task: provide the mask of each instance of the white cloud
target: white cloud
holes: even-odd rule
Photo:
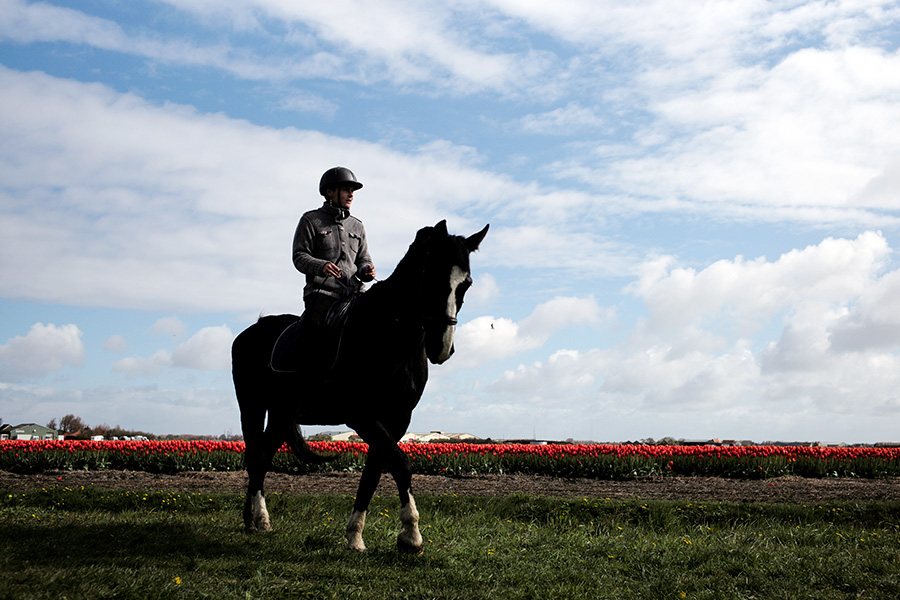
[[[663,2],[634,4],[594,2],[556,4],[495,0],[492,5],[534,28],[601,54],[606,61],[586,62],[567,74],[578,99],[548,111],[512,121],[530,131],[551,132],[582,122],[590,132],[561,150],[559,159],[550,165],[560,181],[578,181],[629,199],[624,209],[723,215],[730,218],[844,224],[850,221],[869,227],[897,226],[897,216],[881,212],[900,207],[900,197],[890,185],[900,150],[900,111],[896,99],[900,86],[897,79],[882,76],[900,70],[889,25],[900,17],[900,10],[894,2],[780,4],[776,3],[720,2],[712,5],[687,2]],[[613,133],[591,131],[595,114],[605,119]],[[585,90],[603,90],[594,96]],[[621,135],[631,136],[623,145]]]
[[[593,220],[586,213],[584,221],[571,222],[572,215],[583,214],[580,210],[569,214],[569,219],[560,218],[560,205],[551,202],[539,209],[532,209],[529,200],[514,203],[516,211],[528,210],[529,222],[516,226],[512,223],[505,227],[492,227],[489,237],[479,250],[479,262],[520,270],[543,269],[556,269],[562,278],[573,277],[588,277],[593,278],[625,275],[636,262],[629,245],[607,239],[593,224]],[[542,219],[544,210],[556,213],[553,218]]]
[[[82,12],[42,2],[25,2],[21,0],[2,0],[0,14],[0,35],[17,42],[26,43],[57,41],[83,42],[107,49],[117,48],[124,44],[126,37],[119,26],[108,20],[89,16]]]
[[[672,264],[669,259],[656,259],[649,264],[641,279],[629,287],[630,291],[644,299],[650,312],[651,328],[681,327],[699,323],[721,323],[721,319],[732,319],[735,331],[746,335],[782,310],[800,306],[807,302],[846,303],[859,296],[871,283],[891,251],[885,238],[880,233],[866,232],[854,239],[827,239],[817,245],[786,253],[771,263],[764,256],[750,261],[740,256],[732,260],[717,261],[698,272],[690,268],[666,268]]]
[[[520,119],[518,126],[524,131],[530,133],[560,135],[568,135],[575,133],[582,135],[588,131],[602,127],[605,123],[604,119],[596,114],[596,110],[571,102],[565,106],[542,114],[529,115]]]
[[[596,377],[590,366],[590,361],[585,361],[583,355],[577,351],[567,351],[563,350],[552,353],[545,363],[536,363],[532,365],[519,365],[516,369],[508,370],[488,386],[488,390],[495,393],[520,397],[523,403],[541,405],[553,405],[562,397],[571,397],[593,387],[596,382]]]
[[[2,0],[0,14],[0,36],[18,43],[63,42],[86,45],[104,50],[125,53],[169,63],[218,68],[249,79],[279,79],[283,77],[275,67],[233,51],[229,47],[221,45],[202,47],[180,39],[168,39],[164,36],[147,35],[146,29],[136,32],[127,31],[114,21],[92,16],[80,11],[40,2],[27,3],[20,0]]]
[[[848,352],[897,347],[900,336],[900,271],[893,271],[874,281],[850,308],[832,320],[829,330],[831,348],[837,352]]]
[[[228,370],[231,366],[231,345],[235,337],[226,325],[203,328],[188,340],[176,348],[172,354],[172,365],[178,367],[205,370]]]
[[[500,220],[477,258],[481,265],[499,264],[532,269],[547,265],[580,273],[624,272],[633,260],[621,243],[605,240],[590,223],[598,218],[589,198],[575,193],[549,197],[524,184],[469,166],[471,155],[464,147],[453,152],[444,143],[406,156],[377,145],[289,129],[278,131],[215,115],[200,115],[182,106],[157,106],[131,95],[118,94],[102,86],[57,79],[38,73],[19,73],[0,67],[5,94],[0,99],[0,132],[8,142],[0,153],[0,178],[3,182],[0,231],[9,249],[0,259],[0,275],[9,294],[50,302],[174,311],[183,309],[245,312],[298,311],[301,280],[289,261],[289,244],[298,214],[317,205],[314,189],[323,168],[335,164],[366,165],[356,173],[366,184],[353,209],[366,222],[371,248],[382,277],[402,255],[420,227],[447,218],[453,230],[468,235],[493,219],[453,215],[497,213]],[[397,192],[397,181],[428,181],[413,204]],[[577,204],[582,218],[573,223],[563,207]],[[588,264],[572,249],[574,244],[593,257]]]
[[[128,346],[127,340],[121,334],[115,334],[106,339],[103,345],[103,349],[107,352],[114,353],[124,352]]]
[[[469,11],[454,12],[453,7],[404,2],[344,2],[338,11],[333,4],[309,3],[286,3],[275,0],[258,0],[248,3],[210,3],[187,0],[167,0],[172,7],[196,15],[203,26],[238,31],[255,40],[264,40],[269,53],[263,53],[235,38],[230,45],[219,43],[205,46],[160,34],[147,34],[148,26],[132,32],[112,21],[70,9],[39,3],[28,4],[17,0],[4,0],[4,10],[0,12],[0,34],[19,43],[62,42],[78,43],[138,56],[170,64],[213,67],[250,80],[288,81],[298,78],[325,78],[370,84],[385,81],[402,85],[421,84],[436,85],[462,94],[488,89],[503,92],[519,89],[521,82],[547,70],[548,54],[532,51],[523,56],[494,51],[490,44],[483,43],[483,31],[463,32],[474,24]],[[310,96],[287,95],[284,107],[321,110],[329,105],[318,102],[309,105]],[[288,33],[271,33],[263,22],[280,22]]]
[[[301,90],[287,92],[277,103],[277,107],[282,110],[301,112],[319,113],[328,118],[333,118],[338,110],[338,105],[334,102]]]
[[[709,85],[650,104],[659,119],[651,124],[655,131],[670,131],[670,138],[647,156],[621,161],[607,177],[633,193],[659,196],[661,191],[718,205],[717,210],[741,212],[747,205],[769,204],[773,207],[792,207],[809,219],[822,218],[824,207],[832,208],[836,217],[844,212],[852,214],[872,198],[872,207],[897,207],[898,197],[879,197],[877,180],[900,153],[900,110],[894,100],[900,85],[878,74],[900,70],[900,57],[877,49],[851,48],[844,50],[803,50],[790,55],[769,71],[758,67],[727,71]]]
[[[458,164],[441,151],[447,163],[424,152],[412,158],[369,143],[340,140],[319,133],[269,129],[214,115],[201,115],[180,106],[155,106],[135,96],[118,94],[102,86],[56,79],[39,73],[19,73],[0,67],[0,132],[7,142],[0,153],[0,178],[3,182],[0,229],[7,250],[0,259],[0,275],[8,294],[53,302],[169,310],[183,309],[256,311],[298,306],[302,281],[290,262],[290,241],[299,214],[318,205],[314,187],[324,169],[335,164],[367,165],[356,172],[367,183],[357,202],[370,234],[371,244],[382,273],[400,258],[418,230],[479,201],[484,190],[499,189],[515,194],[503,180]],[[415,207],[395,193],[396,181],[430,181]],[[473,232],[483,227],[463,221]]]
[[[34,386],[0,384],[0,415],[12,422],[30,422],[43,423],[66,414],[76,414],[91,426],[105,423],[148,432],[198,434],[221,434],[229,430],[240,434],[239,412],[232,390],[202,388],[186,390],[173,389],[153,385],[117,386],[107,385],[73,391]]]
[[[574,297],[556,297],[537,306],[531,314],[520,322],[520,329],[524,337],[545,340],[555,332],[564,328],[573,326],[584,327],[595,327],[602,324],[610,319],[613,311],[605,310],[591,297],[578,298]]]
[[[166,368],[172,366],[172,360],[171,353],[165,350],[161,350],[148,357],[144,357],[134,356],[125,358],[115,362],[112,368],[114,372],[122,373],[129,377],[151,377],[159,374]]]
[[[231,347],[234,337],[229,327],[223,325],[203,328],[171,351],[161,349],[148,357],[133,356],[117,361],[112,369],[129,377],[154,377],[167,368],[182,368],[209,371],[228,371],[231,366]]]
[[[473,285],[467,293],[465,297],[465,301],[466,305],[473,305],[476,307],[487,305],[500,296],[500,289],[495,278],[489,273],[480,274],[475,276]]]
[[[181,337],[185,331],[185,324],[177,317],[163,317],[156,321],[151,328],[151,330],[155,335],[164,336]]]
[[[630,414],[666,416],[681,423],[688,414],[697,414],[698,421],[718,420],[718,431],[745,430],[751,425],[762,432],[769,422],[769,433],[757,440],[778,438],[777,429],[815,431],[811,425],[820,414],[852,414],[857,419],[900,413],[900,318],[896,309],[900,271],[884,271],[890,249],[882,235],[868,231],[854,239],[825,239],[820,244],[784,254],[774,260],[721,260],[701,270],[673,268],[673,259],[653,261],[630,289],[647,303],[649,318],[637,322],[627,338],[609,347],[552,353],[546,361],[511,368],[482,387],[498,403],[518,401],[526,405],[551,408],[561,402],[570,410],[587,414],[601,413],[613,420],[630,420]],[[510,347],[529,339],[515,323],[505,323],[506,335],[497,348]],[[865,436],[863,431],[843,435]],[[482,322],[478,334],[486,335]]]
[[[454,358],[453,365],[461,367],[479,365],[513,356],[521,352],[538,348],[544,345],[553,334],[563,329],[574,326],[591,328],[603,325],[611,321],[615,310],[602,308],[593,298],[558,297],[537,306],[531,314],[517,323],[507,318],[488,316],[478,317],[458,327],[454,343],[459,352]]]
[[[66,366],[79,367],[83,365],[85,357],[85,350],[82,338],[82,331],[74,324],[62,325],[35,323],[26,335],[13,338],[0,347],[0,372],[4,377],[16,380],[26,377],[42,376],[60,370]]]

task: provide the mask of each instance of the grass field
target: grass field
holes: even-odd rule
[[[275,530],[267,534],[246,535],[240,520],[241,497],[235,494],[189,494],[58,488],[1,493],[0,510],[0,598],[20,599],[37,598],[205,598],[226,599],[335,598],[674,598],[900,598],[900,503],[793,505],[621,501],[593,497],[570,500],[526,497],[464,498],[450,495],[418,497],[426,552],[419,556],[399,555],[395,550],[398,504],[396,498],[376,498],[369,513],[365,535],[369,550],[361,555],[343,549],[343,526],[352,501],[351,497],[273,494],[268,498]]]

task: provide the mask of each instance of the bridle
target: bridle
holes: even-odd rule
[[[454,316],[444,315],[436,316],[420,315],[423,324],[427,326],[440,325],[447,327],[454,327],[459,324],[458,318]],[[338,284],[342,287],[354,297],[361,293],[361,287],[354,287],[348,283],[344,282],[343,278],[335,278]],[[427,264],[432,252],[425,252],[425,263]],[[374,283],[380,282],[377,278],[372,278]],[[358,279],[356,275],[353,276]]]
[[[443,315],[439,317],[423,316],[422,318],[425,323],[431,323],[436,322],[443,325],[448,326],[455,326],[458,324],[458,320],[456,317],[452,317],[448,315]]]

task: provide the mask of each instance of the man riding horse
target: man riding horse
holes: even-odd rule
[[[334,304],[347,299],[359,292],[363,284],[375,280],[375,268],[368,250],[364,225],[360,219],[349,214],[355,191],[363,187],[349,168],[333,167],[325,172],[320,179],[319,193],[326,199],[321,206],[302,215],[295,232],[293,243],[293,262],[298,271],[306,275],[306,284],[303,291],[305,310],[303,317],[304,336],[311,348],[325,339],[324,328],[327,314]],[[307,359],[314,361],[317,357],[311,350]]]
[[[445,220],[419,230],[413,242],[388,279],[375,283],[366,294],[357,294],[364,282],[372,281],[375,275],[362,222],[349,214],[354,192],[363,187],[349,169],[337,167],[327,170],[320,180],[320,193],[326,198],[322,208],[303,214],[294,236],[293,264],[306,276],[304,317],[289,314],[264,316],[237,336],[232,345],[232,370],[244,438],[248,485],[244,508],[244,521],[247,531],[269,531],[271,525],[264,495],[264,479],[277,452],[286,441],[298,459],[316,462],[324,460],[309,449],[298,426],[347,424],[369,444],[365,464],[346,530],[347,548],[365,551],[362,535],[367,510],[384,470],[390,472],[398,488],[401,528],[397,538],[398,550],[421,553],[424,543],[418,526],[419,516],[412,493],[411,463],[397,444],[407,430],[428,378],[428,363],[443,364],[454,353],[454,332],[466,292],[472,284],[469,258],[487,234],[488,226],[468,237],[449,234]],[[350,297],[354,302],[338,335],[309,338],[308,323],[321,335],[327,327],[332,305]],[[329,367],[339,363],[343,372],[338,386]],[[324,366],[321,376],[307,376]],[[365,384],[368,393],[357,392]]]

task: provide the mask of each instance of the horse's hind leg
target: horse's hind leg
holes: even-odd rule
[[[270,529],[270,524],[263,494],[263,483],[268,467],[265,449],[266,436],[263,428],[265,420],[265,410],[251,411],[242,406],[241,418],[245,444],[244,462],[248,477],[248,485],[243,512],[243,518],[246,531],[266,531]]]
[[[244,518],[247,531],[259,531],[263,532],[271,530],[271,524],[264,493],[264,479],[271,466],[274,456],[285,441],[280,429],[271,423],[260,437],[260,443],[255,445],[255,449],[252,455],[247,454],[248,490],[245,501]],[[249,444],[246,448],[249,452]]]
[[[244,461],[248,476],[248,485],[243,512],[243,518],[246,531],[250,532],[271,530],[271,525],[264,494],[264,481],[275,454],[283,442],[283,436],[278,435],[273,425],[271,412],[269,416],[269,424],[264,430],[266,412],[264,408],[241,406],[241,419],[245,445]]]
[[[269,531],[271,526],[263,489],[263,481],[266,474],[267,468],[260,452],[250,453],[249,446],[246,454],[248,477],[248,489],[245,499],[243,514],[246,532]]]

